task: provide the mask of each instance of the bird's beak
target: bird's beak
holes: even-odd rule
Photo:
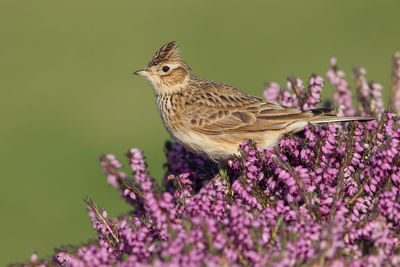
[[[151,75],[150,74],[150,73],[144,69],[136,71],[133,73],[133,74],[146,77]]]
[[[160,75],[152,72],[146,69],[141,69],[143,70],[139,70],[133,73],[133,74],[145,77],[157,76],[161,76]]]

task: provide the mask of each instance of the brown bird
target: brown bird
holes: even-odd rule
[[[252,139],[261,147],[266,148],[276,145],[285,134],[299,132],[309,123],[314,124],[330,122],[337,122],[359,120],[370,120],[369,118],[357,117],[337,117],[332,109],[317,109],[302,111],[284,106],[277,103],[247,94],[229,85],[201,78],[194,74],[189,66],[182,58],[175,42],[171,42],[166,44],[159,49],[145,68],[133,73],[147,78],[152,85],[156,96],[157,107],[165,127],[170,134],[172,138],[194,153],[205,156],[225,167],[232,154],[238,154],[238,145],[244,141]]]

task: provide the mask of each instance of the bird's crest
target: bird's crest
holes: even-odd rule
[[[148,67],[155,65],[157,65],[163,62],[171,61],[180,59],[181,54],[178,48],[179,48],[175,41],[172,41],[162,46],[156,53],[153,57],[151,61],[149,62]]]

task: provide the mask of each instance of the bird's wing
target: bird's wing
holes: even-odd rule
[[[227,134],[249,132],[256,132],[272,130],[283,130],[291,124],[295,122],[303,120],[308,121],[310,118],[324,114],[322,110],[303,111],[283,106],[277,103],[248,95],[231,87],[219,85],[216,90],[203,90],[197,93],[195,98],[185,103],[182,114],[186,125],[196,131],[208,134]]]

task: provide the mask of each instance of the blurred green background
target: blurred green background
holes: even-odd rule
[[[117,191],[107,185],[97,160],[101,152],[114,153],[125,163],[124,154],[130,147],[137,147],[145,151],[152,177],[162,178],[163,146],[168,137],[157,112],[151,87],[142,77],[132,76],[132,72],[145,66],[159,47],[169,41],[176,40],[181,47],[184,57],[199,76],[227,83],[261,97],[264,81],[276,81],[282,84],[290,73],[307,80],[312,72],[324,75],[329,66],[329,58],[336,55],[340,67],[349,72],[355,63],[368,69],[368,77],[384,85],[384,98],[388,97],[392,54],[400,48],[400,4],[399,0],[387,1],[337,1],[202,1],[194,2],[182,0],[158,1],[108,1],[0,0],[0,161],[1,175],[0,198],[0,265],[15,261],[27,260],[35,250],[42,257],[50,254],[54,248],[64,244],[77,244],[94,236],[82,198],[88,194],[112,216],[128,210]],[[323,97],[330,98],[332,89],[328,85]]]

